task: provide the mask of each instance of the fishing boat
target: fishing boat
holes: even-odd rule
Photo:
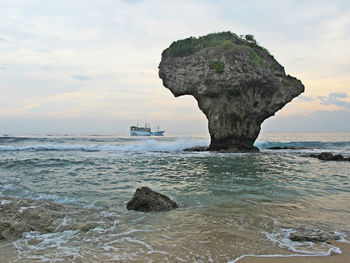
[[[131,126],[130,129],[130,136],[163,136],[165,130],[159,130],[159,125],[157,131],[152,131],[149,125],[145,124],[145,126],[143,127],[135,126]]]

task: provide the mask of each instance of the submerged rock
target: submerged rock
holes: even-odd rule
[[[32,231],[36,231],[43,234],[47,233],[62,232],[69,230],[79,230],[82,232],[86,232],[98,226],[104,227],[108,227],[113,225],[115,221],[115,217],[103,216],[101,217],[99,210],[89,208],[85,208],[67,205],[62,205],[46,201],[13,198],[7,197],[0,197],[0,241],[13,240],[21,238],[24,233]]]
[[[187,148],[183,149],[183,151],[192,152],[200,152],[207,151],[210,149],[207,147],[198,146],[196,147]]]
[[[271,150],[295,150],[308,149],[304,147],[292,146],[286,146],[282,147],[278,146],[273,146],[275,147],[269,147],[266,149]]]
[[[25,199],[20,199],[8,198],[1,200],[0,206],[0,240],[7,240],[20,238],[24,232],[35,231],[43,233],[50,233],[54,231],[56,226],[60,223],[58,221],[64,217],[58,213],[62,209],[61,205]]]
[[[334,232],[325,232],[321,230],[317,229],[305,228],[300,228],[295,232],[290,234],[289,238],[293,241],[300,242],[325,242],[329,240],[339,240],[340,236],[335,234]]]
[[[134,210],[146,212],[151,211],[160,211],[173,209],[178,207],[178,205],[167,196],[163,194],[157,192],[147,187],[143,187],[141,188],[137,188],[135,193],[133,197],[127,204],[127,209],[130,210]]]
[[[159,77],[163,80],[163,85],[171,91],[175,97],[186,95],[192,95],[197,101],[199,107],[208,119],[208,126],[211,139],[209,150],[222,151],[259,151],[253,144],[260,131],[260,126],[263,121],[274,114],[295,97],[304,91],[304,87],[300,80],[285,74],[284,69],[265,48],[259,46],[251,35],[240,37],[230,32],[215,33],[198,38],[189,38],[173,42],[170,47],[163,51],[159,69]]]
[[[319,154],[312,154],[308,156],[310,157],[317,158],[324,161],[350,161],[350,157],[348,158],[347,158],[340,154],[334,155],[332,153],[328,152],[323,152]]]

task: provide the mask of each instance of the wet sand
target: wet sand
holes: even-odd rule
[[[350,262],[350,244],[338,242],[332,242],[333,245],[341,249],[342,254],[336,254],[329,256],[319,257],[321,256],[305,256],[285,257],[258,257],[248,256],[241,259],[236,262],[239,263],[343,263]]]

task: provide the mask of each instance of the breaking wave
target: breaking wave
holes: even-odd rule
[[[3,151],[79,151],[92,152],[109,151],[113,152],[122,151],[152,152],[156,151],[165,152],[177,152],[181,151],[186,148],[197,146],[206,146],[210,143],[208,141],[198,140],[194,140],[186,138],[182,138],[172,141],[160,141],[153,139],[148,140],[136,143],[132,143],[128,144],[125,143],[121,145],[104,144],[96,145],[98,144],[83,145],[79,144],[75,145],[59,144],[50,144],[28,145],[19,146],[9,145],[0,145],[0,152]]]
[[[256,142],[254,145],[260,149],[262,150],[271,148],[272,147],[283,147],[290,148],[309,149],[339,149],[341,148],[350,149],[350,141],[325,142],[319,141],[296,141],[288,142],[268,141],[264,141],[262,142]]]

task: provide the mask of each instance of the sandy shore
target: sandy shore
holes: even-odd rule
[[[350,262],[350,244],[343,243],[337,242],[332,242],[333,245],[341,249],[342,254],[333,254],[335,255],[321,257],[317,256],[307,256],[285,257],[253,257],[251,256],[245,257],[237,261],[237,263],[343,263]]]

